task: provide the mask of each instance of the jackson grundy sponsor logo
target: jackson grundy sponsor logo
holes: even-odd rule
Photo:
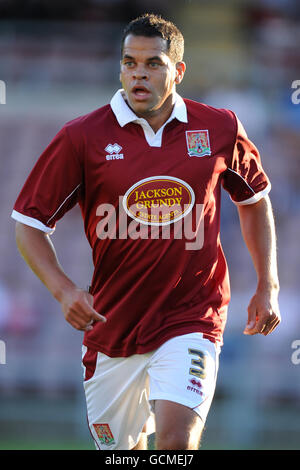
[[[99,239],[150,239],[186,239],[185,250],[198,250],[202,248],[204,243],[204,204],[195,204],[195,197],[193,189],[184,181],[178,178],[167,176],[156,176],[138,181],[127,190],[124,196],[119,196],[119,201],[114,204],[102,203],[96,208],[96,217],[100,218],[96,226],[96,234]],[[174,230],[170,230],[173,225]]]
[[[143,224],[158,226],[167,225],[176,222],[189,213],[192,209],[195,201],[195,197],[193,189],[184,181],[178,178],[167,176],[156,176],[143,179],[131,186],[125,194],[123,200],[123,206],[127,214],[135,220]]]

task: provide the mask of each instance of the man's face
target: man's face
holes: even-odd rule
[[[175,89],[175,83],[180,83],[184,72],[185,67],[183,61],[176,64],[173,63],[167,53],[167,42],[163,39],[159,37],[152,37],[136,36],[129,34],[124,41],[123,53],[121,64],[120,80],[125,91],[128,103],[135,113],[140,116],[145,116],[150,115],[158,111],[171,102],[171,99],[167,100],[172,94]]]

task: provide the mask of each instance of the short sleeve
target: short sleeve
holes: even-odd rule
[[[242,124],[237,117],[233,113],[236,123],[236,137],[233,149],[232,159],[223,175],[222,184],[225,190],[229,192],[231,198],[236,205],[242,205],[251,204],[257,202],[268,194],[271,188],[269,179],[262,167],[260,155],[258,150],[248,137]]]
[[[28,177],[16,201],[11,215],[13,219],[25,224],[41,230],[50,234],[54,231],[56,222],[79,201],[83,179],[82,170],[82,166],[73,146],[66,125],[58,133],[44,151],[39,158]]]

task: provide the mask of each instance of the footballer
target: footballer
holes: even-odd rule
[[[187,64],[183,61],[184,41],[182,34],[173,23],[153,14],[145,14],[129,23],[124,30],[121,47],[120,77],[121,85],[107,104],[64,125],[40,156],[29,175],[14,205],[12,216],[16,221],[16,237],[18,249],[30,267],[60,304],[66,321],[74,328],[83,332],[82,360],[89,427],[97,448],[103,450],[147,449],[148,418],[154,417],[156,449],[198,449],[204,425],[213,399],[230,295],[228,271],[220,240],[221,188],[226,189],[237,208],[242,233],[257,274],[257,287],[250,302],[244,334],[268,336],[280,322],[278,302],[279,283],[277,271],[275,227],[269,195],[271,184],[263,168],[259,151],[249,138],[235,113],[227,109],[219,109],[179,96],[176,88],[184,78]],[[58,221],[76,204],[80,205],[86,237],[92,249],[94,272],[90,287],[87,291],[76,285],[60,264],[50,237]]]

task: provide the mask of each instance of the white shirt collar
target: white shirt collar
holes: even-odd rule
[[[113,111],[120,126],[123,127],[127,124],[131,122],[136,122],[140,124],[146,120],[138,117],[130,108],[127,104],[123,96],[124,91],[123,89],[119,89],[112,98],[110,104]],[[167,122],[169,122],[175,118],[182,122],[188,123],[187,114],[187,110],[184,101],[181,96],[175,93],[175,102],[173,110],[171,115]]]

